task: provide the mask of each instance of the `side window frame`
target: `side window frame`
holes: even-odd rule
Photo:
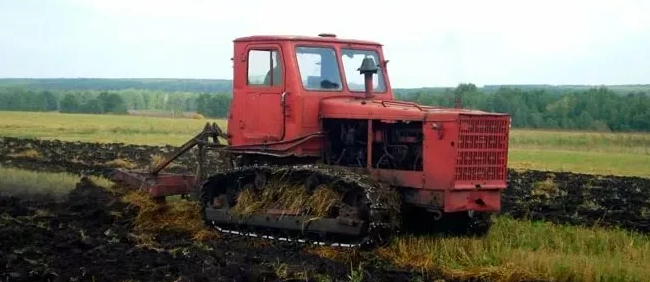
[[[246,60],[245,64],[246,68],[246,87],[259,88],[275,88],[282,87],[286,78],[285,73],[286,65],[283,59],[281,46],[273,45],[252,45],[247,48],[245,52]],[[268,69],[264,70],[266,71],[265,78],[259,83],[251,83],[251,54],[254,52],[268,52],[269,64]],[[274,73],[273,59],[274,53],[279,71]],[[266,75],[270,75],[271,80],[266,84]],[[279,80],[276,80],[275,75],[279,74],[280,76]]]

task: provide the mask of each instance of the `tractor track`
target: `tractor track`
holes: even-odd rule
[[[280,177],[304,179],[314,176],[323,183],[327,183],[329,187],[338,187],[344,193],[356,188],[362,191],[368,203],[368,230],[364,233],[362,238],[358,238],[353,242],[342,242],[327,240],[319,240],[307,239],[300,235],[292,237],[263,234],[248,230],[231,230],[220,226],[212,220],[213,228],[225,233],[266,239],[304,244],[360,248],[381,244],[389,242],[391,237],[395,235],[400,226],[400,197],[396,190],[365,175],[334,167],[309,165],[278,166],[270,165],[261,165],[235,168],[218,172],[210,176],[204,183],[202,188],[201,199],[204,205],[210,202],[210,197],[216,194],[215,190],[225,191],[235,187],[227,187],[239,182],[236,179],[243,179],[252,174],[259,173],[266,175],[283,175]]]
[[[510,169],[508,173],[509,184],[503,195],[502,204],[502,213],[518,219],[544,220],[556,223],[592,226],[593,225],[622,228],[650,234],[650,178],[607,175],[596,175],[562,172],[538,171],[534,170],[520,171]],[[106,176],[117,166],[106,165],[110,161],[120,158],[126,158],[140,167],[149,166],[152,155],[163,155],[174,150],[173,146],[164,147],[120,144],[102,144],[78,142],[68,142],[4,137],[0,139],[0,166],[8,166],[40,171],[62,172]],[[180,173],[194,173],[198,153],[193,150],[181,157],[166,171]],[[210,159],[208,150],[208,167],[214,168],[206,174],[214,174],[224,168],[218,160]],[[30,149],[37,151],[38,157],[10,156]]]

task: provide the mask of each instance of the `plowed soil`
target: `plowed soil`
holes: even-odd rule
[[[137,246],[141,242],[132,231],[137,209],[84,178],[63,203],[51,200],[0,197],[0,281],[249,281],[328,281],[316,279],[321,275],[327,275],[335,281],[349,281],[350,264],[333,261],[291,247],[259,242],[251,244],[249,239],[224,238],[204,243],[198,243],[192,240],[190,235],[174,232],[164,232],[155,239],[160,244],[155,248]],[[503,197],[503,212],[518,218],[529,218],[571,224],[613,226],[650,233],[650,180],[642,178],[592,175],[535,171],[509,171],[510,184]],[[113,168],[120,167],[120,162],[111,162],[119,159],[139,167],[149,166],[155,156],[170,153],[174,147],[139,146],[123,144],[101,144],[0,138],[0,165],[40,171],[65,172],[107,176]],[[369,254],[357,259],[366,262],[364,281],[413,281],[419,274],[392,268],[383,261]],[[196,153],[192,152],[177,161],[175,166],[167,171],[191,173],[195,170]],[[438,278],[436,273],[428,273],[426,279],[433,281]]]
[[[557,223],[589,226],[616,227],[650,234],[650,179],[645,178],[593,175],[584,174],[535,171],[530,170],[525,172],[509,171],[509,185],[503,196],[503,206],[504,212],[510,214],[514,217],[548,221]]]
[[[84,173],[91,175],[109,175],[110,171],[121,165],[110,163],[118,160],[127,161],[139,168],[151,166],[154,156],[165,156],[177,148],[170,146],[161,147],[115,143],[108,144],[102,143],[66,142],[55,140],[21,139],[4,137],[0,139],[0,164],[15,167],[40,171]],[[166,172],[191,172],[195,169],[196,155],[193,150],[190,154],[183,155],[174,162],[175,166],[168,168]],[[30,154],[37,152],[35,156]]]
[[[526,218],[566,224],[593,225],[617,227],[650,233],[650,179],[645,178],[580,174],[566,172],[530,171],[521,171],[509,170],[509,186],[503,196],[503,213],[509,214],[516,218]],[[4,165],[42,171],[63,171],[107,176],[113,168],[120,167],[109,163],[117,159],[125,159],[141,168],[151,164],[153,155],[166,155],[176,149],[171,146],[163,147],[120,144],[101,144],[77,142],[69,142],[8,138],[0,138],[0,165]],[[196,151],[192,151],[178,159],[167,171],[179,173],[191,173],[195,172]],[[29,150],[38,151],[38,156],[20,156],[20,153]],[[218,157],[209,158],[214,168],[218,168],[220,163]]]
[[[194,242],[188,234],[163,231],[155,240],[158,246],[149,248],[137,245],[141,242],[132,232],[137,208],[119,200],[105,189],[97,186],[86,178],[82,178],[76,189],[72,191],[64,202],[38,201],[0,196],[0,281],[216,281],[317,281],[318,275],[325,275],[334,281],[345,279],[351,266],[321,258],[288,246],[279,246],[266,243],[252,244],[250,240],[227,238],[201,243]],[[365,268],[365,281],[410,281],[416,275],[375,264]]]
[[[348,281],[352,269],[361,261],[368,262],[363,269],[364,281],[415,281],[423,275],[391,267],[374,255],[367,254],[347,263],[326,259],[306,251],[301,247],[253,240],[249,238],[227,237],[200,243],[192,239],[192,235],[174,231],[164,231],[155,238],[156,247],[147,247],[133,230],[138,208],[122,201],[119,194],[112,194],[83,177],[78,185],[62,203],[35,195],[31,198],[0,197],[0,282],[21,281]],[[112,160],[123,159],[143,167],[149,165],[153,156],[168,153],[174,148],[108,144],[69,143],[8,138],[0,138],[0,165],[40,171],[81,173],[79,174],[107,176],[116,165],[107,165]],[[179,159],[176,166],[168,171],[179,172],[192,172],[193,155]],[[427,273],[425,281],[441,278],[435,273]],[[0,187],[0,190],[11,191],[11,187]],[[32,149],[38,153],[26,153]]]

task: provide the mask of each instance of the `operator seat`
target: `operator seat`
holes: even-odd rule
[[[275,65],[275,67],[274,67],[268,71],[264,80],[264,85],[281,85],[282,81],[282,75],[283,73],[282,68],[282,64],[281,60],[278,59],[278,56],[276,52],[275,61],[274,59]],[[271,72],[273,75],[273,83],[271,83]]]

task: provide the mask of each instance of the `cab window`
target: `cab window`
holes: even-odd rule
[[[364,58],[368,57],[372,59],[379,68],[378,74],[373,75],[373,92],[385,92],[386,88],[384,83],[383,72],[379,62],[379,57],[376,51],[351,49],[341,49],[342,55],[341,58],[345,72],[346,80],[347,81],[349,90],[353,92],[361,92],[365,91],[365,80],[364,75],[359,72],[358,70],[362,63]]]
[[[255,86],[277,86],[282,84],[282,62],[278,50],[254,50],[249,50],[248,57],[248,85]]]
[[[342,85],[338,62],[335,50],[333,48],[321,47],[296,47],[296,55],[299,71],[304,88],[308,90],[325,91],[342,91]]]

